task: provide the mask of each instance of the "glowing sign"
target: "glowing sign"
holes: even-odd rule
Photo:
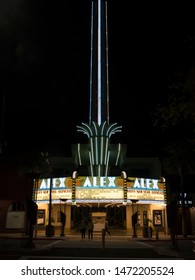
[[[86,180],[84,182],[83,187],[116,187],[116,185],[115,181],[116,177],[86,177]]]
[[[139,181],[137,177],[135,180],[135,182],[133,186],[135,188],[150,189],[156,189],[160,188],[158,186],[158,180],[154,179],[148,179],[140,178],[140,179]]]
[[[124,186],[126,187],[127,200],[137,199],[140,200],[165,201],[165,192],[164,183],[156,179],[137,178],[131,177],[127,178],[124,185],[124,179],[120,177],[115,176],[105,177],[87,177],[81,176],[76,179],[75,196],[75,200],[117,200],[124,200]],[[62,198],[72,200],[72,184],[73,186],[72,178],[68,177],[64,177],[60,178],[53,178],[52,183],[52,200],[58,200]],[[49,192],[51,183],[50,179],[39,179],[36,183],[36,187],[35,192],[37,201],[43,201],[49,200]]]

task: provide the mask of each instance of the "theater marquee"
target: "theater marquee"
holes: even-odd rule
[[[107,177],[87,177],[81,176],[76,179],[75,194],[75,201],[115,201],[124,201],[124,189],[126,186],[127,196],[127,202],[134,199],[138,199],[140,202],[149,201],[160,201],[164,202],[165,196],[165,184],[158,180],[157,179],[139,178],[128,177],[126,181],[120,177],[115,176]],[[72,178],[68,177],[64,177],[62,178],[53,178],[51,183],[50,179],[40,179],[35,181],[35,198],[37,202],[45,202],[49,200],[50,186],[52,190],[52,200],[58,201],[61,199],[68,199],[71,203],[72,197],[72,187],[73,185]]]

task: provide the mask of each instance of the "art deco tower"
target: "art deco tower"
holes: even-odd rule
[[[89,141],[88,145],[78,144],[76,154],[78,166],[88,166],[88,174],[84,175],[99,176],[109,176],[110,166],[117,166],[121,164],[122,154],[122,149],[124,151],[121,146],[121,144],[110,144],[110,137],[117,132],[121,132],[121,126],[118,126],[117,123],[110,123],[109,114],[109,96],[108,47],[108,32],[107,9],[107,0],[92,0],[91,5],[91,42],[90,65],[90,86],[89,119],[89,123],[83,123],[79,126],[77,126],[77,131],[80,131],[87,135]]]
[[[92,121],[94,121],[100,125],[105,121],[109,124],[109,93],[108,70],[108,37],[107,14],[107,3],[103,0],[92,0],[91,19],[91,43],[90,76],[90,92],[89,115],[89,124],[92,124]]]

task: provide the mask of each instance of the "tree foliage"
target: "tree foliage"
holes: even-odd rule
[[[154,115],[154,125],[160,129],[163,136],[163,144],[162,148],[163,152],[163,167],[166,172],[176,174],[178,173],[179,168],[182,168],[182,172],[191,173],[195,171],[195,163],[194,159],[195,145],[195,84],[195,67],[191,67],[188,69],[182,68],[177,71],[174,76],[168,78],[168,98],[165,104],[159,104]]]

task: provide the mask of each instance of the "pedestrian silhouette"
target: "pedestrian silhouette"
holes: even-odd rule
[[[108,229],[108,221],[106,219],[105,226],[105,235],[107,232],[110,236],[111,234],[111,233]]]
[[[88,235],[88,239],[93,239],[93,234],[94,226],[92,220],[89,220],[87,225]]]
[[[86,228],[86,224],[84,218],[81,222],[80,226],[80,230],[82,239],[85,239]]]

